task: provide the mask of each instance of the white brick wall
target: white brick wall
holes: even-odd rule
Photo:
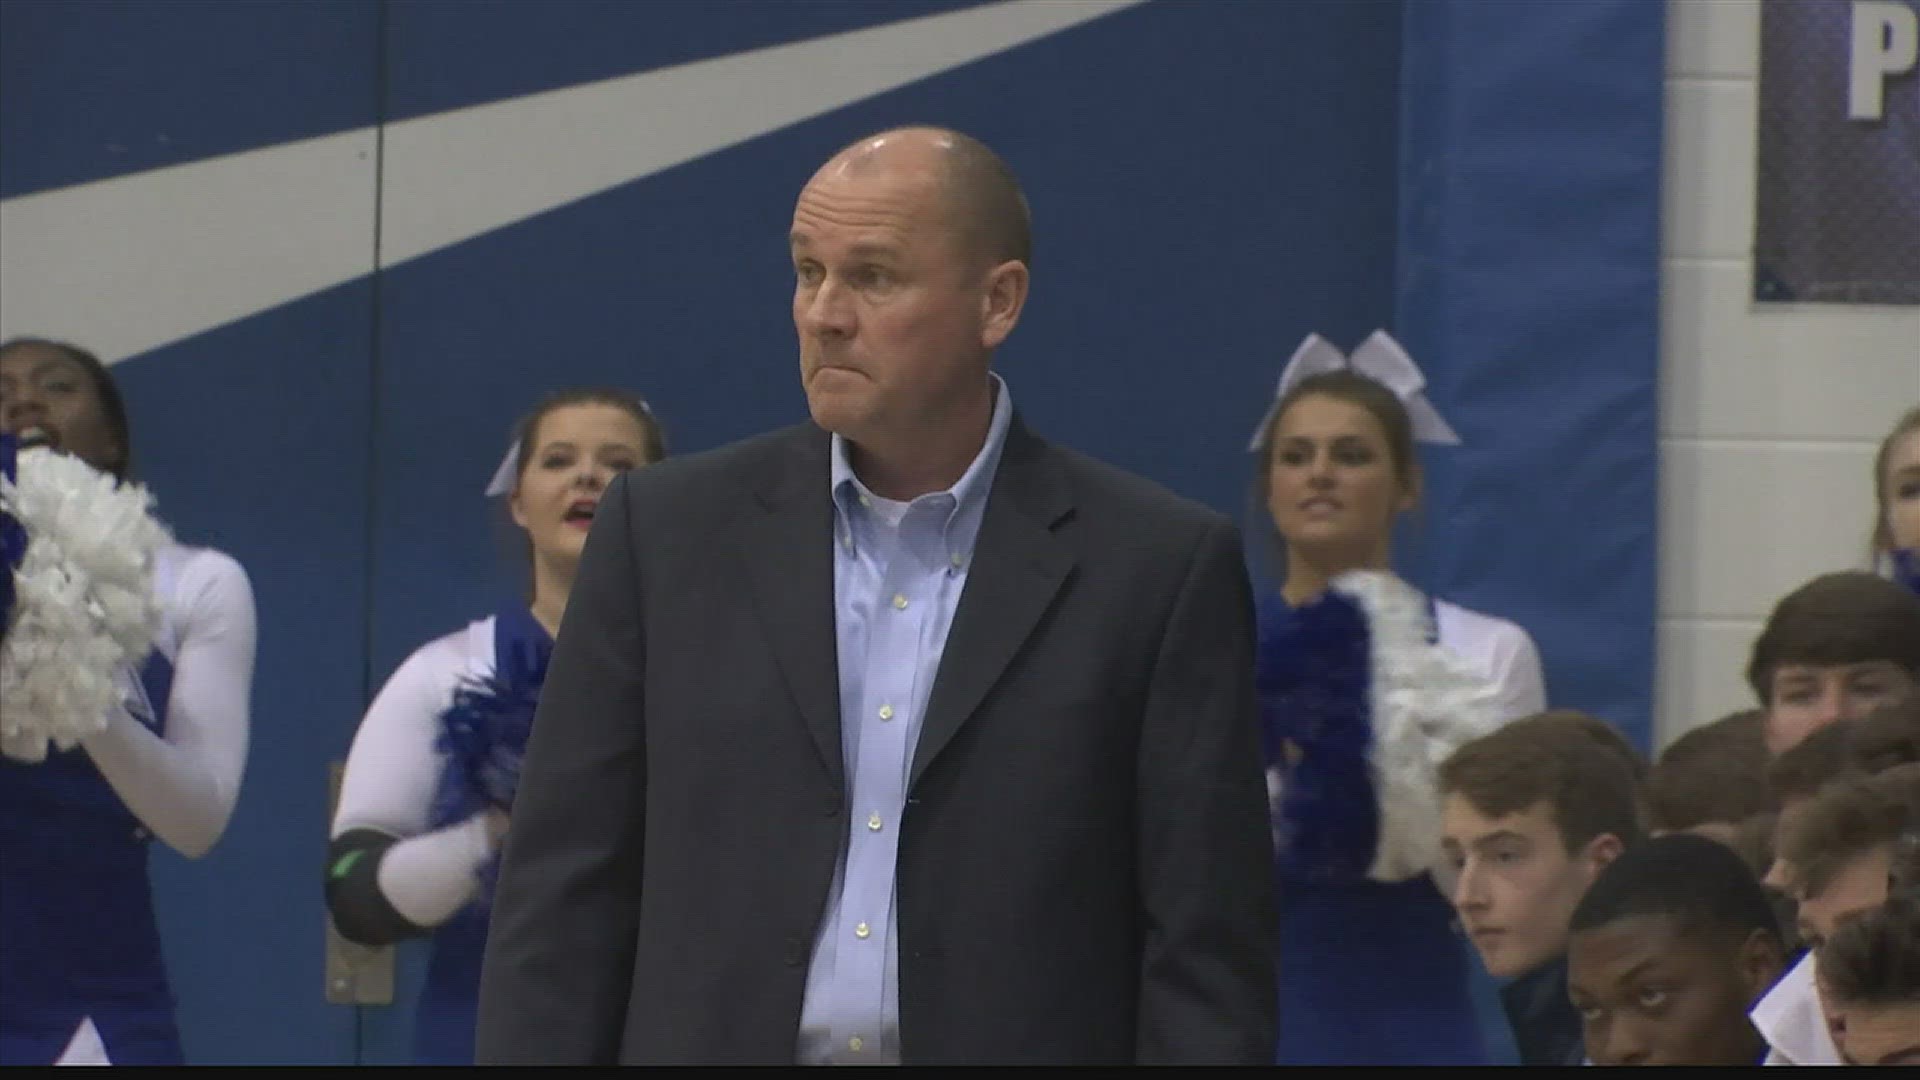
[[[1904,408],[1920,401],[1920,307],[1755,303],[1749,299],[1755,177],[1760,0],[1669,0],[1662,254],[1661,543],[1656,732],[1661,745],[1692,727],[1753,702],[1741,676],[1751,641],[1775,599],[1806,579],[1832,569],[1864,566],[1872,508],[1870,462],[1877,442]]]

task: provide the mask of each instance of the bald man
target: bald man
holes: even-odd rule
[[[1026,200],[1003,161],[958,132],[909,128],[864,139],[834,156],[801,191],[792,221],[793,317],[812,422],[624,475],[601,501],[554,655],[511,821],[484,968],[477,1057],[481,1063],[836,1064],[1271,1063],[1276,1026],[1269,832],[1253,699],[1250,593],[1233,524],[1152,484],[1046,442],[1025,427],[991,361],[1027,302],[1030,258]]]

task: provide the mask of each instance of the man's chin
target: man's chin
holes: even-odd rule
[[[862,433],[868,428],[871,411],[863,402],[856,402],[842,395],[809,392],[808,397],[810,415],[818,426],[830,432],[857,441]]]

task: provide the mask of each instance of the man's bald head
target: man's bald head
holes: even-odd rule
[[[963,239],[965,249],[991,266],[1014,260],[1031,266],[1031,221],[1028,203],[1012,170],[998,154],[975,138],[950,129],[917,126],[892,129],[863,138],[842,148],[817,172],[815,180],[837,173],[854,176],[880,170],[923,171],[939,185],[954,227]]]

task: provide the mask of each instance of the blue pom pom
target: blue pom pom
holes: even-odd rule
[[[1282,794],[1273,810],[1278,838],[1278,866],[1283,875],[1316,880],[1362,880],[1373,859],[1380,826],[1368,754],[1373,740],[1371,725],[1371,641],[1366,613],[1355,599],[1330,589],[1321,598],[1292,610],[1276,604],[1262,612],[1255,674],[1269,765],[1282,770]],[[1299,751],[1297,762],[1285,751],[1288,743]]]
[[[546,672],[546,651],[528,648],[510,652],[505,667],[486,679],[469,679],[456,689],[450,706],[441,714],[437,747],[445,756],[445,766],[434,803],[432,819],[436,828],[451,825],[490,807],[510,811]]]
[[[432,827],[440,828],[462,822],[487,809],[511,811],[547,668],[550,649],[523,643],[506,654],[503,668],[486,679],[469,679],[456,688],[451,705],[439,716],[440,733],[435,744],[446,758],[431,810]],[[480,912],[488,909],[498,878],[500,859],[498,851],[478,872],[480,888],[473,905]]]

